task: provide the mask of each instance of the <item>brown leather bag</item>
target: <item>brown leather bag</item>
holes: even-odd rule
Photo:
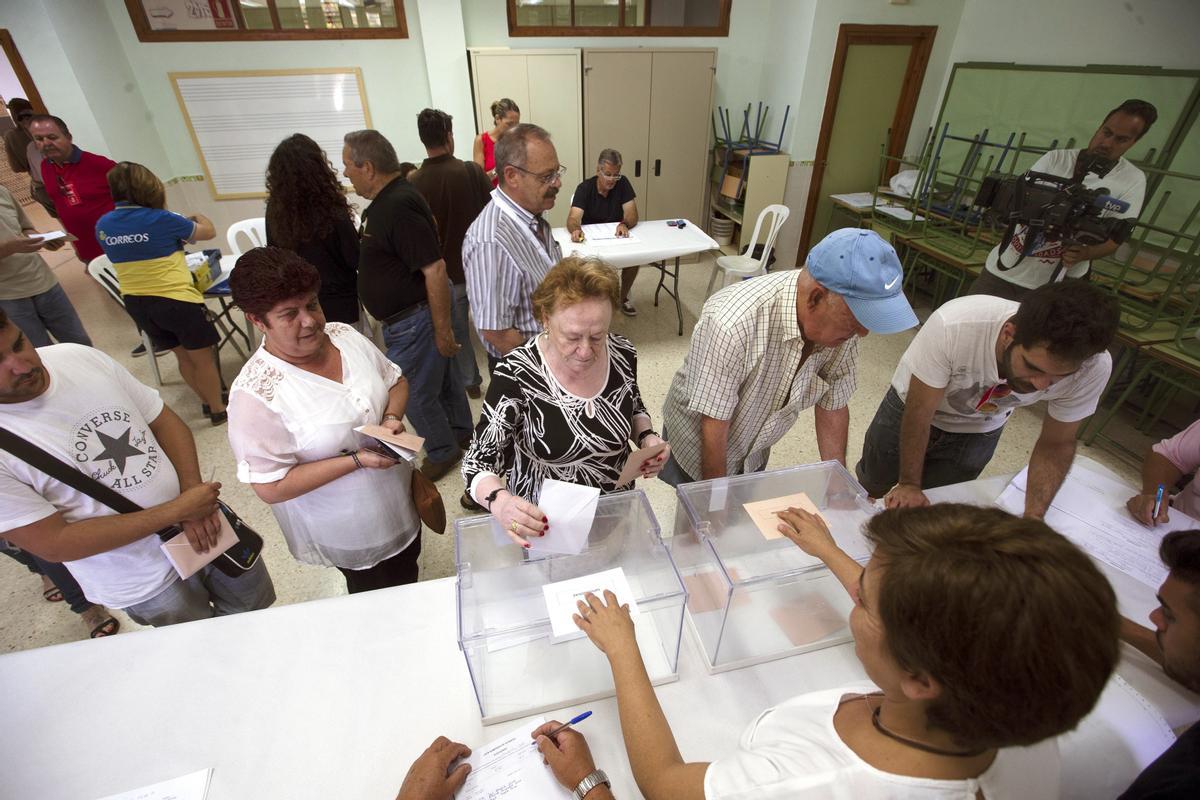
[[[435,484],[424,475],[415,465],[412,470],[411,490],[412,498],[422,522],[437,534],[444,534],[447,522],[445,507],[440,493]]]

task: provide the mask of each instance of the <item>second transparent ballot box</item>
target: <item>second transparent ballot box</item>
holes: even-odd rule
[[[566,635],[553,634],[544,586],[621,568],[638,609],[634,617],[638,642],[651,679],[656,684],[676,680],[686,594],[645,493],[636,490],[600,497],[587,543],[580,555],[537,555],[512,542],[489,514],[455,521],[457,582],[458,641],[466,660],[485,725],[561,708],[615,693],[606,656],[577,629]]]
[[[825,521],[839,546],[862,564],[869,558],[869,548],[860,530],[875,510],[865,491],[839,462],[827,462],[680,485],[677,489],[677,506],[671,550],[688,592],[688,619],[710,671],[719,672],[850,641],[848,619],[853,603],[845,589],[820,560],[805,553],[774,528],[779,522],[772,512],[808,503]]]

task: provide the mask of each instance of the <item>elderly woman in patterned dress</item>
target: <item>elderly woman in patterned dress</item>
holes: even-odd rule
[[[482,505],[517,543],[529,548],[528,537],[546,535],[554,523],[535,505],[546,478],[599,488],[605,494],[633,487],[615,484],[632,450],[631,442],[642,448],[664,443],[653,427],[637,386],[636,350],[628,340],[609,331],[611,319],[620,302],[620,279],[612,269],[597,261],[568,257],[552,268],[533,295],[533,307],[544,331],[510,353],[494,371],[470,450],[464,459],[462,470],[467,489],[463,506]],[[659,473],[670,451],[666,450],[642,466],[642,477],[651,478]]]

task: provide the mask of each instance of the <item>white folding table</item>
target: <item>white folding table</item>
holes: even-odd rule
[[[679,294],[679,270],[681,257],[719,249],[718,244],[706,233],[690,221],[685,220],[685,226],[681,228],[666,225],[667,220],[640,221],[631,231],[634,240],[610,240],[578,243],[572,242],[567,228],[555,228],[552,233],[562,248],[564,256],[573,255],[598,258],[617,270],[643,265],[650,265],[659,269],[659,278],[655,293],[654,306],[658,306],[659,292],[664,291],[674,299],[678,318],[678,335],[683,336],[682,309]],[[674,269],[668,268],[667,261],[674,259]],[[672,280],[670,288],[665,284],[668,277]]]
[[[0,748],[9,766],[0,773],[0,798],[88,800],[213,767],[209,800],[392,798],[413,759],[439,734],[477,747],[522,724],[518,720],[484,728],[456,637],[454,578],[446,579],[0,656]],[[766,708],[801,693],[834,687],[865,678],[851,643],[709,676],[688,636],[680,652],[679,681],[656,689],[684,757],[707,762],[733,751],[743,728]],[[1139,707],[1112,685],[1099,709],[1062,743],[1067,796],[1114,796],[1097,788],[1129,780],[1154,754],[1138,751],[1137,741],[1160,741],[1158,713],[1174,728],[1200,717],[1200,698],[1173,684],[1151,660],[1125,647],[1118,674],[1148,702]],[[595,714],[582,726],[598,765],[609,773],[617,797],[638,797],[622,744],[615,700],[608,698],[555,713],[562,720],[587,707]],[[936,501],[992,502],[1006,479],[988,479],[929,492]],[[1114,720],[1112,708],[1142,710]]]

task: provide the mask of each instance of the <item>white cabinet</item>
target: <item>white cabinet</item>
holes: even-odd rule
[[[622,152],[623,172],[637,192],[639,213],[643,219],[686,218],[701,226],[706,220],[704,201],[707,177],[716,54],[714,49],[587,49],[582,52],[585,127],[583,177],[593,175],[599,151],[609,147]]]
[[[584,165],[582,155],[582,107],[580,49],[519,50],[497,49],[472,49],[470,53],[474,103],[479,127],[474,136],[494,127],[490,107],[495,100],[506,97],[515,101],[521,111],[521,122],[538,124],[551,134],[561,164],[567,167],[556,206],[545,216],[552,226],[565,226],[572,192],[581,179],[594,171],[593,166]],[[465,135],[466,126],[459,125],[457,137]]]

